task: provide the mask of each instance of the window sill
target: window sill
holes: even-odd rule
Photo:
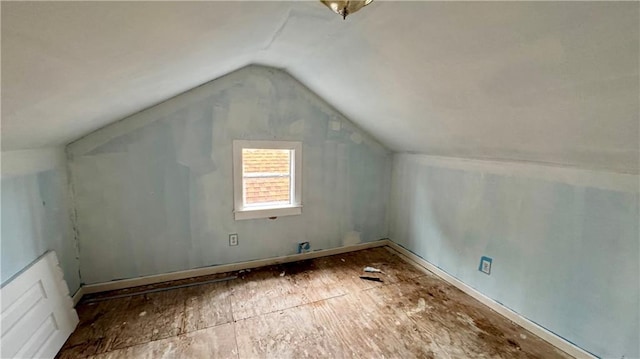
[[[300,215],[302,212],[302,205],[294,205],[292,206],[280,207],[258,208],[243,209],[234,211],[235,220],[258,219],[263,218],[278,217],[296,215]]]

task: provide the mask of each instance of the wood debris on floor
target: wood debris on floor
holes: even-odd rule
[[[109,292],[86,297],[77,307],[81,322],[58,354],[57,358],[254,358],[349,357],[428,358],[571,358],[568,355],[501,316],[471,297],[432,274],[405,261],[390,248],[380,247],[350,253],[232,273],[221,274]],[[230,277],[237,274],[237,278],[200,285],[169,289],[173,286]],[[381,281],[362,280],[360,276],[377,278]],[[142,292],[161,288],[165,290],[135,295]],[[363,271],[364,267],[372,267],[381,271]]]

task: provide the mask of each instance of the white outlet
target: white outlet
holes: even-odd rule
[[[490,274],[491,266],[491,264],[489,262],[485,261],[483,261],[482,266],[482,271],[485,273]]]
[[[237,246],[238,244],[238,234],[230,234],[229,237],[229,246]]]

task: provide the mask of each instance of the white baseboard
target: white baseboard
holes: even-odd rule
[[[587,358],[592,359],[596,357],[526,318],[488,297],[434,265],[410,251],[390,240],[387,240],[388,246],[406,259],[416,264],[420,267],[436,275],[482,303],[501,315],[541,338],[557,348],[576,358]]]
[[[84,291],[83,286],[80,286],[80,287],[75,293],[72,297],[73,304],[74,308],[82,298],[84,294]]]
[[[339,254],[387,245],[391,242],[386,239],[376,241],[310,252],[271,258],[207,267],[155,275],[87,285],[82,286],[80,290],[74,296],[74,303],[76,295],[80,294],[78,302],[82,295],[120,289],[152,284],[201,276],[235,271],[298,261]]]

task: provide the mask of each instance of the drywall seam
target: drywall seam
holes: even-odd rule
[[[257,260],[205,267],[168,273],[107,282],[81,286],[82,290],[80,296],[88,294],[152,284],[201,276],[255,268],[316,258],[351,252],[366,249],[384,246],[389,244],[389,239],[381,239],[377,241],[310,252]]]
[[[584,169],[573,167],[555,166],[536,163],[505,161],[496,161],[435,156],[420,154],[410,154],[404,153],[395,155],[401,160],[409,159],[413,161],[427,166],[492,174],[515,177],[522,177],[557,182],[582,187],[590,187],[607,190],[635,193],[640,192],[640,176],[636,174],[631,174],[598,170]]]
[[[533,322],[490,298],[434,265],[427,261],[421,257],[389,239],[388,241],[388,247],[410,262],[414,263],[419,267],[438,276],[445,281],[456,287],[504,317],[508,319],[541,338],[557,348],[576,358],[587,358],[592,359],[596,357],[590,353],[578,347],[574,344]]]

